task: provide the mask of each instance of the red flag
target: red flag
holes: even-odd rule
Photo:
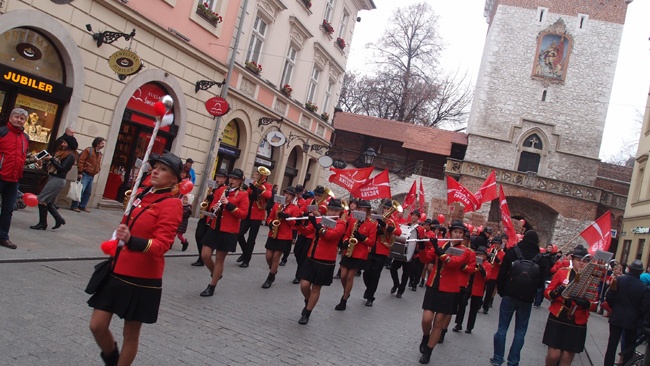
[[[356,190],[351,192],[352,196],[362,199],[366,200],[382,198],[392,198],[389,179],[389,174],[388,170],[385,170],[368,180],[364,184],[360,185]]]
[[[611,241],[611,216],[610,211],[608,211],[600,217],[592,224],[580,233],[589,246],[588,252],[593,255],[598,250],[608,251]]]
[[[470,191],[455,180],[451,176],[447,176],[448,200],[448,205],[450,205],[454,202],[460,202],[464,207],[464,212],[470,212],[475,210],[479,204],[477,199]]]
[[[498,197],[496,185],[496,176],[495,171],[492,171],[487,178],[479,190],[474,194],[479,203],[477,209],[479,209],[483,203],[490,202]]]
[[[500,194],[499,197],[501,214],[501,218],[504,230],[508,237],[508,241],[506,247],[510,247],[517,243],[517,235],[512,222],[508,205],[503,191],[503,187],[501,186]]]
[[[329,182],[340,186],[351,192],[357,189],[361,184],[365,183],[368,178],[373,171],[375,167],[370,167],[358,169],[339,169],[330,167],[330,171],[334,172],[329,178]]]
[[[423,189],[422,177],[420,177],[420,181],[419,198],[419,207],[417,207],[421,210],[424,208],[425,202],[424,187]]]
[[[414,204],[416,200],[416,196],[417,184],[415,180],[414,180],[411,188],[409,192],[404,199],[402,206],[404,210],[410,206],[410,205]]]

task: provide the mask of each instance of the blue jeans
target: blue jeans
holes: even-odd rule
[[[0,210],[0,240],[8,240],[9,238],[8,234],[10,229],[12,214],[16,203],[19,186],[19,182],[11,182],[0,180],[0,193],[2,200],[2,206]]]
[[[513,342],[509,351],[507,362],[507,366],[518,366],[520,359],[520,352],[523,347],[526,333],[531,312],[532,303],[521,301],[511,297],[502,297],[499,313],[499,320],[497,332],[494,335],[494,355],[491,361],[495,365],[501,365],[504,361],[505,345],[506,335],[513,316],[515,314],[515,332]]]
[[[72,210],[78,207],[81,209],[85,209],[90,197],[92,190],[93,181],[94,177],[89,175],[83,172],[82,175],[81,182],[83,186],[82,194],[80,202],[72,201],[71,208]]]

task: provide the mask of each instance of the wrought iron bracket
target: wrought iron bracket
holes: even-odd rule
[[[111,44],[120,38],[123,37],[128,41],[135,37],[136,33],[135,27],[130,34],[125,33],[109,31],[105,31],[96,33],[93,33],[92,37],[96,42],[98,47],[105,43],[107,44]],[[92,32],[92,26],[89,24],[87,24],[86,27],[88,31]]]
[[[261,117],[258,121],[258,127],[265,126],[275,122],[279,124],[283,121],[283,117],[277,118],[265,117]]]
[[[207,90],[213,86],[216,85],[221,88],[225,85],[225,78],[223,82],[218,82],[210,80],[200,80],[196,82],[195,87],[195,93],[198,93],[199,90]]]

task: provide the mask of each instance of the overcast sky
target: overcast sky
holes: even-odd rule
[[[647,18],[650,13],[650,0],[635,0],[629,5],[619,55],[617,67],[600,154],[600,158],[606,160],[631,144],[638,142],[641,119],[640,115],[644,113],[650,82],[650,23]],[[430,2],[439,18],[439,31],[446,46],[441,58],[441,67],[448,73],[466,74],[474,86],[478,72],[487,28],[487,24],[483,16],[484,0],[472,0],[452,1],[434,0]],[[374,0],[377,10],[359,12],[362,21],[356,24],[347,69],[360,71],[369,68],[368,61],[370,54],[365,47],[367,43],[376,41],[383,32],[384,26],[390,19],[391,15],[397,8],[420,2],[422,0]]]

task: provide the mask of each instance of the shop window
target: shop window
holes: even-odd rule
[[[54,81],[61,83],[65,83],[64,67],[57,49],[48,39],[36,31],[26,28],[14,28],[5,32],[0,35],[0,63],[18,70],[22,71]]]
[[[58,109],[58,105],[53,103],[48,102],[21,94],[18,94],[15,104],[15,108],[23,108],[29,113],[29,117],[24,126],[25,131],[30,138],[29,149],[30,152],[38,152],[42,150],[46,150],[51,139]]]
[[[642,254],[644,249],[645,243],[645,239],[638,239],[637,253],[636,254],[635,259],[641,260],[642,258]]]

